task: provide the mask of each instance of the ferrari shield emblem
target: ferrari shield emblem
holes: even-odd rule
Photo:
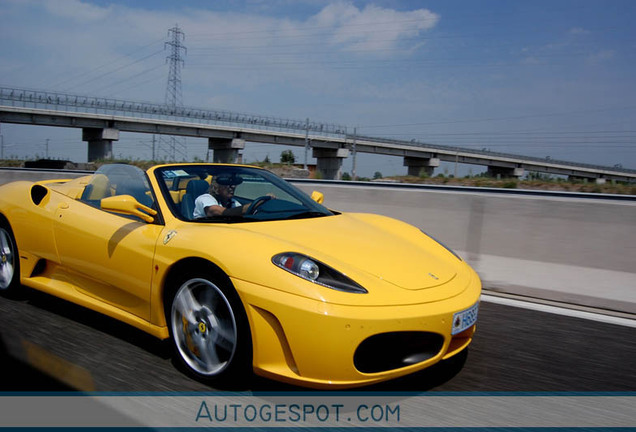
[[[175,235],[176,237],[177,232],[173,230],[170,230],[166,235],[163,240],[163,244],[166,245]]]

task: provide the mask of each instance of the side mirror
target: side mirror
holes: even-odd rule
[[[321,192],[315,191],[313,191],[311,195],[312,200],[320,204],[322,204],[324,200],[324,196]]]
[[[136,199],[129,195],[118,195],[116,196],[108,197],[101,200],[101,208],[104,210],[138,217],[146,222],[151,223],[155,220],[152,217],[158,213],[156,211],[138,202]]]

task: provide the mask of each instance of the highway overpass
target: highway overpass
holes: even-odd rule
[[[0,122],[7,123],[76,128],[83,129],[83,140],[88,143],[88,161],[112,158],[112,142],[118,140],[120,131],[183,136],[207,139],[215,162],[234,162],[247,141],[310,148],[317,161],[317,169],[325,179],[339,179],[343,159],[361,152],[402,157],[410,175],[432,174],[441,161],[486,166],[491,175],[503,177],[519,177],[528,172],[562,175],[578,179],[591,179],[600,183],[610,180],[636,182],[636,170],[587,164],[446,146],[410,141],[355,135],[345,126],[341,125],[289,119],[187,107],[170,107],[165,105],[34,90],[0,87]]]

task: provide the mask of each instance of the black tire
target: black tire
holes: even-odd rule
[[[0,293],[4,295],[14,295],[20,289],[20,277],[19,258],[17,246],[13,233],[9,224],[4,221],[0,221]]]
[[[242,387],[252,375],[252,347],[250,331],[245,311],[238,295],[228,280],[205,273],[183,277],[173,287],[173,294],[165,310],[176,362],[191,376],[204,383],[221,386]]]

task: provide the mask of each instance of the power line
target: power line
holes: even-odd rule
[[[97,93],[113,87],[119,86],[138,77],[145,75],[164,66],[162,63],[153,67],[144,70],[136,74],[125,79],[114,82],[115,83],[108,84],[97,89],[93,92]]]
[[[121,66],[112,70],[106,72],[83,82],[77,83],[71,87],[64,91],[69,91],[72,89],[91,83],[100,79],[107,76],[136,64],[156,55],[160,54],[164,50],[159,50],[132,62]]]
[[[129,86],[113,92],[112,91],[111,96],[115,96],[122,93],[125,93],[129,90],[134,89],[138,89],[147,84],[153,82],[165,79],[163,73],[162,74],[145,80],[140,82],[137,82]],[[146,72],[155,70],[164,65],[161,65]]]
[[[96,66],[86,71],[76,74],[71,74],[67,75],[67,78],[55,84],[51,85],[52,88],[55,88],[67,83],[67,82],[74,81],[85,76],[97,71],[103,70],[105,67],[109,67],[115,64],[124,59],[129,59],[133,55],[151,46],[163,41],[163,39],[159,39],[121,56],[112,61],[107,62],[98,66]]]
[[[519,120],[533,118],[566,116],[571,115],[586,114],[611,111],[622,111],[635,110],[636,106],[628,106],[624,107],[604,108],[585,110],[581,110],[566,112],[561,112],[542,114],[535,114],[518,116],[472,119],[446,121],[414,123],[381,125],[365,125],[360,127],[365,129],[378,128],[400,127],[419,126],[424,126],[450,124],[467,123],[475,123],[496,121]]]
[[[451,133],[430,133],[427,135],[436,136],[447,136],[482,135],[486,135],[490,136],[493,135],[497,136],[516,135],[533,135],[537,134],[560,135],[587,134],[627,134],[636,133],[634,130],[612,130],[590,131],[581,130],[583,131],[512,131],[490,132],[473,132]]]

